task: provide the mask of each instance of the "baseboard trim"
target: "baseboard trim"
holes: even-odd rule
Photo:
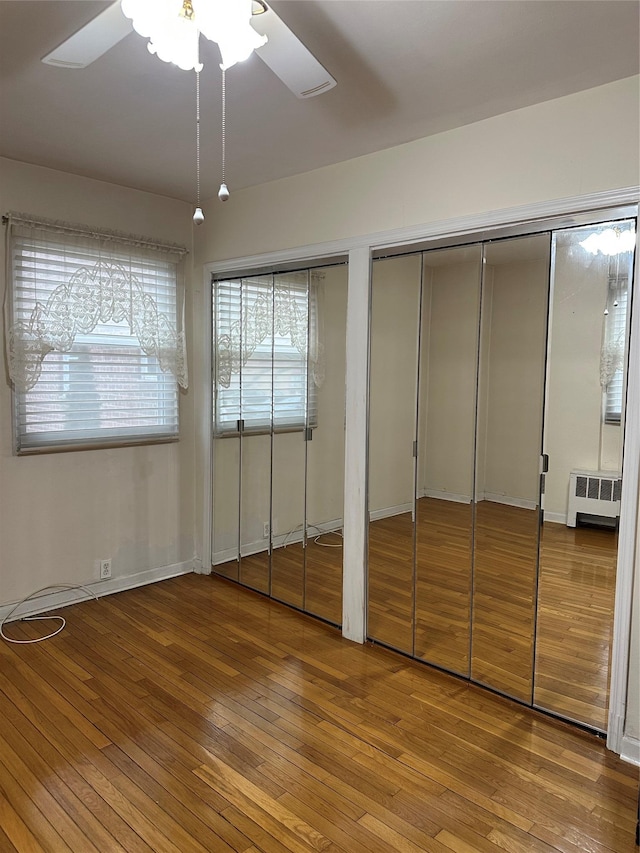
[[[623,735],[622,740],[620,756],[621,759],[636,766],[640,766],[640,740],[636,738],[627,735]]]
[[[40,614],[53,610],[62,608],[88,600],[92,600],[92,593],[99,598],[108,595],[194,572],[193,559],[183,562],[147,570],[130,575],[86,584],[81,587],[66,588],[43,595],[25,602],[16,611],[11,617],[9,621],[15,621],[27,616]],[[4,620],[15,607],[18,602],[0,606],[0,621]]]
[[[421,493],[420,497],[426,497],[459,503],[468,504],[472,503],[469,495],[453,493],[432,489],[424,489]]]
[[[406,513],[413,513],[413,503],[405,503],[407,504],[398,505],[370,511],[369,516],[370,521],[374,521]]]
[[[212,565],[215,566],[231,561],[236,560],[238,556],[238,552],[237,548],[225,549],[212,553]]]
[[[343,518],[338,518],[313,524],[307,523],[307,539],[314,539],[321,535],[329,533],[341,533],[343,528]],[[285,533],[277,533],[272,536],[272,550],[298,543],[303,542],[303,533],[301,527]],[[247,557],[270,550],[269,549],[268,539],[264,539],[249,543],[241,545],[241,556]],[[237,547],[212,553],[212,565],[216,566],[237,559],[238,555]]]
[[[211,566],[207,566],[203,565],[202,558],[198,557],[194,557],[193,564],[193,572],[197,574],[210,575],[211,573]]]
[[[566,525],[567,519],[567,513],[560,513],[544,511],[543,518],[545,522],[556,523]]]
[[[537,508],[537,502],[521,498],[492,493],[484,493],[481,499],[501,504],[533,510]]]

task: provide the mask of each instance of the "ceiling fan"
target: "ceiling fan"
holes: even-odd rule
[[[265,63],[298,98],[309,98],[327,91],[336,85],[336,81],[316,59],[297,37],[266,3],[261,0],[253,0],[251,25],[258,34],[266,37],[266,42],[254,51]],[[133,31],[132,23],[122,11],[120,0],[115,1],[41,60],[44,64],[71,69],[79,69],[87,67]]]

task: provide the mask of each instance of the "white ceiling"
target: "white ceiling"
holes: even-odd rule
[[[256,55],[227,72],[227,181],[231,191],[313,169],[639,73],[640,3],[636,0],[273,0],[272,7],[338,81],[337,87],[313,99],[298,100]],[[148,53],[144,41],[134,32],[85,70],[69,70],[43,65],[40,59],[110,3],[99,0],[0,0],[0,155],[191,201],[195,195],[195,75],[167,65]],[[209,42],[202,51],[202,197],[214,195],[220,182],[220,76],[217,47]],[[482,168],[482,152],[478,152],[478,169]]]

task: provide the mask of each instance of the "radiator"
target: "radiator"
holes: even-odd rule
[[[621,480],[619,472],[605,471],[593,471],[575,470],[570,473],[567,519],[567,526],[575,527],[578,514],[611,518],[615,519],[619,516],[620,510]]]

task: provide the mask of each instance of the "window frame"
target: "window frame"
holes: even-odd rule
[[[609,383],[603,391],[604,396],[603,407],[603,420],[606,425],[621,426],[624,407],[626,364],[626,357],[628,346],[629,312],[629,284],[627,275],[619,274],[610,281],[610,289],[616,291],[613,295],[614,299],[609,299],[612,304],[607,310],[605,335],[608,341],[620,336],[624,336],[624,347],[625,357],[623,363],[616,370]],[[615,314],[612,314],[611,308],[615,308]]]
[[[178,246],[166,246],[112,232],[100,234],[71,226],[54,227],[48,222],[9,218],[7,299],[5,307],[6,326],[11,322],[25,330],[37,308],[48,310],[48,299],[60,290],[62,304],[69,311],[74,275],[81,270],[96,270],[105,259],[129,258],[123,302],[130,305],[130,315],[119,319],[111,315],[104,319],[102,305],[99,318],[88,332],[75,329],[70,349],[51,349],[41,357],[41,373],[36,382],[26,386],[11,380],[13,453],[18,456],[178,442],[180,429],[180,396],[177,376],[140,342],[132,324],[134,283],[146,307],[151,306],[159,323],[170,323],[173,335],[184,342],[184,333],[178,327],[178,303],[181,280],[180,260],[187,251]],[[82,392],[70,386],[74,363],[89,371],[96,386],[85,392],[93,396],[83,400]],[[74,419],[83,403],[87,404],[87,419]],[[60,385],[60,389],[44,390],[47,380]],[[47,430],[47,407],[56,414],[49,420],[53,428]],[[30,409],[40,422],[30,427]],[[117,387],[118,368],[123,366],[121,387]],[[111,426],[103,426],[112,411]],[[52,283],[43,286],[37,282],[48,279]],[[148,388],[140,384],[148,376]],[[155,362],[155,369],[149,372],[149,364]],[[104,379],[100,390],[100,373]]]
[[[242,394],[241,385],[244,368],[232,374],[231,383],[235,375],[241,387],[233,392],[238,396],[236,413],[239,417],[229,417],[222,424],[227,423],[226,428],[222,425],[219,416],[220,412],[217,350],[218,352],[219,329],[218,324],[220,288],[227,284],[240,284],[239,304],[245,306],[242,290],[244,282],[256,290],[262,285],[271,291],[271,295],[274,300],[276,286],[290,287],[291,283],[287,279],[290,273],[233,277],[221,277],[212,280],[212,361],[213,437],[218,438],[237,437],[241,435],[262,435],[301,432],[315,429],[318,423],[317,410],[317,390],[310,368],[309,352],[318,340],[318,306],[316,286],[311,280],[310,270],[307,270],[305,283],[307,312],[307,343],[305,355],[294,356],[295,347],[290,343],[289,352],[280,352],[278,359],[274,360],[275,335],[272,327],[271,354],[261,349],[264,339],[255,348],[247,361],[262,362],[271,368],[270,406],[269,417],[242,418]],[[288,422],[273,415],[274,372],[287,360],[305,368],[300,377],[305,386],[304,411]],[[242,327],[242,308],[236,312],[236,320],[231,323],[239,321]],[[279,335],[281,339],[287,336]]]

